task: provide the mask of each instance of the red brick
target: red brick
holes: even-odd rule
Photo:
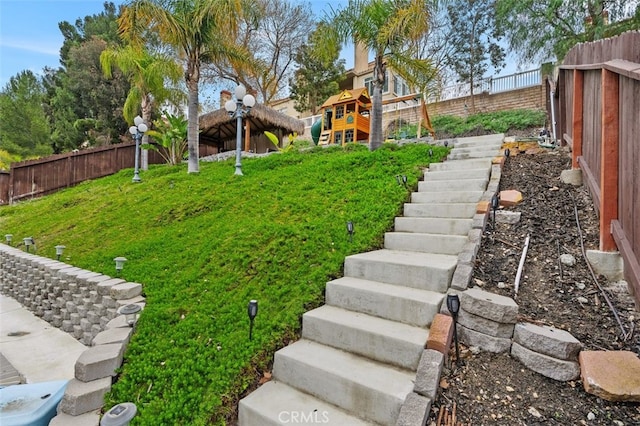
[[[505,190],[500,192],[500,205],[505,206],[514,206],[522,201],[522,195],[520,191],[514,190]]]
[[[453,337],[453,321],[452,317],[447,315],[438,313],[435,316],[430,328],[426,348],[436,350],[442,353],[446,360]]]
[[[477,203],[476,212],[478,214],[483,214],[487,213],[490,209],[490,203],[487,201],[481,201]]]

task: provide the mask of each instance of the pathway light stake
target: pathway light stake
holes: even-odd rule
[[[407,177],[406,175],[402,175],[401,177],[402,179],[403,184],[406,188],[407,184]]]
[[[256,100],[251,94],[247,94],[244,86],[238,85],[235,90],[235,101],[231,99],[226,102],[224,106],[225,109],[231,117],[236,118],[237,123],[236,146],[236,154],[235,175],[243,175],[241,168],[242,121],[243,117],[247,115],[255,104]]]
[[[347,231],[349,235],[350,244],[353,240],[354,228],[354,225],[352,221],[348,221],[346,225],[347,227]]]
[[[30,251],[30,247],[33,246],[35,251],[35,243],[33,237],[25,237],[27,238],[23,238],[24,243],[27,253],[31,252]]]
[[[125,402],[116,405],[107,411],[102,418],[100,422],[100,426],[125,426],[130,424],[130,422],[135,416],[137,412],[137,408],[135,404],[129,402]]]
[[[432,157],[433,155],[433,150],[430,148],[428,152],[429,153],[429,157]]]
[[[143,121],[143,119],[139,116],[134,117],[134,125],[129,128],[129,132],[133,135],[136,143],[135,148],[135,153],[134,176],[131,181],[135,183],[142,181],[139,175],[139,165],[140,145],[140,141],[143,135],[148,129],[147,125]]]
[[[112,259],[115,261],[116,275],[119,276],[121,274],[124,264],[127,260],[125,257],[120,257],[122,256]]]
[[[454,337],[456,356],[456,364],[459,365],[460,358],[459,355],[459,349],[457,331],[457,319],[460,306],[459,298],[457,294],[448,294],[447,297],[447,307],[453,318],[454,324]]]
[[[56,245],[55,247],[56,253],[56,257],[58,261],[59,261],[61,257],[66,246],[62,245]]]
[[[491,206],[493,213],[493,228],[495,231],[496,224],[495,219],[496,221],[495,215],[496,217],[496,211],[499,205],[499,198],[498,194],[494,194],[491,199]]]
[[[11,234],[5,234],[5,240],[6,238],[7,245],[11,246],[12,239],[13,235]]]
[[[127,323],[130,327],[134,327],[134,326],[137,321],[138,315],[141,310],[140,306],[136,304],[129,304],[120,308],[120,314],[125,315],[125,319]]]
[[[506,150],[505,148],[504,154],[507,160],[510,156],[510,150],[508,147]]]
[[[257,300],[251,300],[248,305],[248,314],[250,321],[249,339],[252,340],[252,332],[253,328],[254,320],[257,315],[258,311],[258,304]]]

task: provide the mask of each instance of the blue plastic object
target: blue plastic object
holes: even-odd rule
[[[5,426],[47,426],[52,418],[56,416],[57,407],[64,394],[68,380],[59,380],[31,384],[13,385],[0,389],[0,425]]]

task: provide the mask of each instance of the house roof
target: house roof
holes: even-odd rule
[[[361,88],[348,90],[343,90],[340,94],[334,95],[330,97],[322,104],[321,108],[337,104],[345,103],[351,101],[355,99],[365,104],[369,104],[371,101],[366,86]]]
[[[260,133],[267,131],[282,130],[287,133],[296,133],[300,134],[304,133],[304,122],[277,111],[262,104],[256,104],[244,118],[249,121],[251,133]],[[226,141],[231,140],[236,138],[237,120],[230,116],[224,108],[199,116],[200,137],[201,143],[208,144],[213,144]]]

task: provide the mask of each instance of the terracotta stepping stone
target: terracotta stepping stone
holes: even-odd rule
[[[585,391],[608,401],[619,401],[640,402],[640,358],[631,351],[582,351],[579,355],[581,374]]]
[[[500,192],[500,205],[505,206],[514,206],[521,202],[523,198],[521,192],[516,190],[505,190]]]

